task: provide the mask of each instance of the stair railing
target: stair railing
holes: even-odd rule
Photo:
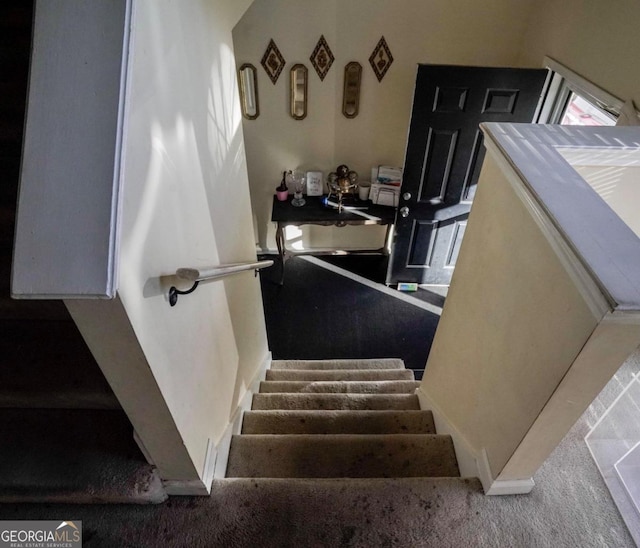
[[[186,295],[194,292],[201,282],[205,282],[218,280],[228,276],[243,272],[253,270],[256,276],[259,270],[269,267],[273,265],[273,260],[265,260],[261,261],[224,264],[203,269],[193,268],[181,268],[176,271],[176,277],[193,282],[193,286],[189,290],[182,291],[173,286],[169,289],[169,302],[172,307],[177,303],[178,295]]]

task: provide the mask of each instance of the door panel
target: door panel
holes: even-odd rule
[[[429,266],[431,264],[435,238],[438,226],[438,221],[421,221],[415,220],[412,227],[411,240],[409,245],[410,255],[408,259],[408,266],[414,266],[421,267],[425,265]]]
[[[466,219],[457,221],[455,221],[454,228],[450,241],[449,250],[445,264],[445,268],[454,268],[456,263],[460,248],[461,243],[463,238],[467,223]]]
[[[483,145],[484,135],[478,127],[469,159],[469,161],[461,195],[461,201],[466,202],[471,202],[474,198],[477,186],[477,182],[482,164],[484,159],[485,149]]]
[[[418,201],[429,204],[436,204],[444,201],[457,143],[458,131],[434,130],[430,128],[427,139],[424,155],[425,164],[422,171]],[[433,161],[437,158],[442,161]]]
[[[419,65],[405,160],[402,189],[399,207],[408,207],[408,217],[397,216],[395,238],[386,282],[392,284],[401,281],[428,284],[449,284],[455,264],[485,152],[479,124],[483,122],[529,122],[533,120],[547,75],[547,69],[513,69],[432,65]]]

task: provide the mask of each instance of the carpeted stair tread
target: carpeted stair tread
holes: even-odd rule
[[[227,477],[333,478],[342,477],[360,478],[391,477],[458,477],[459,473],[452,441],[450,436],[432,435],[393,434],[389,435],[245,435],[233,436],[227,470]]]
[[[132,427],[123,411],[62,410],[58,409],[1,409],[0,414],[0,428],[2,439],[0,446],[0,503],[34,502],[79,503],[133,503],[144,504],[161,502],[166,499],[166,493],[156,469],[147,463],[133,439]]]
[[[260,393],[359,393],[368,394],[391,393],[413,394],[420,385],[420,383],[415,381],[265,381],[260,384]]]
[[[266,380],[271,381],[334,381],[338,380],[347,381],[373,381],[396,380],[415,380],[413,371],[408,369],[390,369],[368,370],[305,370],[281,369],[277,370],[269,369],[266,373]]]
[[[254,394],[253,399],[252,410],[290,409],[347,410],[398,410],[403,409],[416,410],[420,408],[417,396],[413,394],[305,394],[296,393],[292,394]]]
[[[404,363],[401,359],[393,358],[384,358],[382,359],[347,359],[325,360],[274,360],[270,368],[275,369],[318,370],[365,369],[405,369]]]
[[[249,411],[244,414],[242,433],[247,434],[401,434],[435,434],[435,428],[431,411],[315,411],[311,410],[291,411],[274,410],[276,411]]]

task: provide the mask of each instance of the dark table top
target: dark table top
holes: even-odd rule
[[[365,217],[346,211],[339,212],[331,207],[325,207],[322,203],[322,197],[312,196],[314,197],[305,196],[305,206],[295,207],[291,205],[292,196],[286,201],[278,201],[274,194],[271,220],[275,222],[307,223],[320,222],[359,221],[367,221]],[[368,201],[360,201],[354,198],[354,202],[349,204],[364,207],[363,213],[380,218],[380,224],[390,224],[394,222],[396,210],[392,207],[376,205]]]

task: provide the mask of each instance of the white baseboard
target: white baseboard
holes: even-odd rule
[[[173,496],[210,496],[213,479],[220,479],[225,477],[226,470],[232,436],[241,432],[243,412],[251,408],[253,394],[258,392],[260,383],[266,376],[266,370],[270,367],[272,360],[271,352],[268,352],[249,386],[245,395],[236,409],[222,437],[216,447],[210,439],[208,442],[202,476],[203,480],[164,480],[163,483],[168,495]]]
[[[253,395],[259,391],[260,382],[264,381],[266,377],[266,371],[270,368],[272,360],[272,353],[268,352],[259,369],[250,384],[244,396],[238,405],[230,420],[224,433],[217,445],[215,465],[212,479],[221,479],[225,477],[232,437],[234,435],[240,434],[242,426],[243,412],[251,409]]]
[[[487,452],[483,449],[478,460],[479,478],[483,486],[485,495],[506,495],[529,494],[535,485],[533,478],[514,480],[497,480],[492,477]]]
[[[529,493],[533,488],[535,484],[532,478],[520,480],[497,480],[493,478],[490,468],[486,450],[477,451],[466,439],[432,399],[421,387],[415,390],[420,402],[420,408],[424,410],[432,410],[436,431],[440,434],[447,434],[451,436],[453,442],[459,469],[462,477],[477,477],[481,482],[486,495],[501,495],[524,494]]]
[[[439,407],[420,386],[416,391],[420,404],[421,410],[430,410],[433,414],[437,434],[449,434],[452,438],[453,442],[459,469],[462,477],[479,477],[476,453],[472,446],[457,429],[446,417]]]
[[[205,458],[202,475],[203,480],[163,480],[163,484],[168,495],[173,496],[206,496],[211,494],[211,487],[214,475],[214,468],[216,460],[216,450],[212,441],[208,439]]]
[[[163,484],[168,495],[173,496],[206,496],[210,494],[210,483],[208,488],[202,480],[163,480]]]

